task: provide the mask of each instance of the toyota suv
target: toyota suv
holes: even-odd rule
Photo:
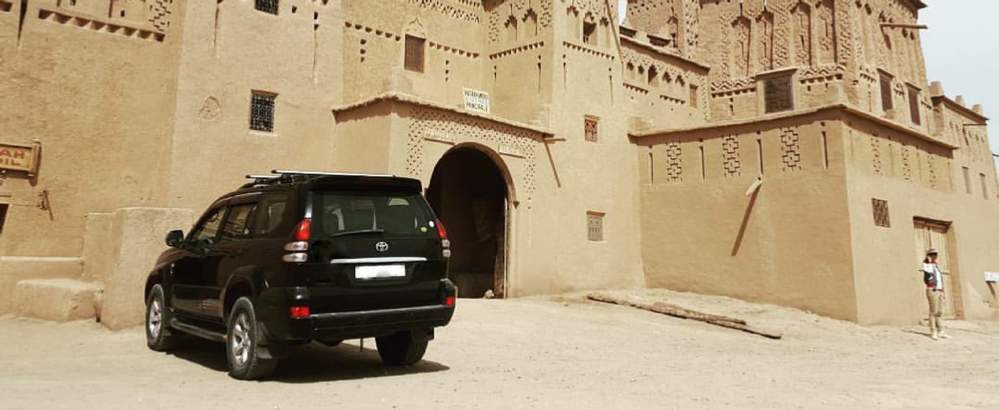
[[[435,328],[449,324],[455,309],[455,285],[446,277],[450,248],[446,230],[423,197],[419,180],[383,175],[274,171],[272,175],[250,175],[253,181],[215,201],[200,218],[186,238],[182,231],[170,231],[165,240],[170,248],[160,255],[145,284],[147,345],[154,351],[170,350],[184,333],[224,343],[230,375],[238,379],[258,379],[270,375],[291,347],[317,341],[332,347],[347,339],[375,338],[379,357],[388,365],[410,365],[422,359]]]

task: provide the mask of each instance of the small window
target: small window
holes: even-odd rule
[[[9,210],[9,204],[0,204],[0,234],[2,234],[8,210]]]
[[[970,178],[970,171],[968,167],[962,167],[963,175],[967,194],[972,194],[972,184]]]
[[[197,242],[216,238],[218,232],[221,225],[222,218],[224,214],[224,208],[220,207],[212,211],[210,215],[203,220],[203,222],[196,227],[191,236],[191,242]]]
[[[695,85],[691,84],[690,87],[690,94],[689,98],[690,106],[696,108],[698,107],[698,93],[699,87]]]
[[[597,142],[599,137],[599,119],[595,117],[587,116],[584,120],[584,129],[585,141],[592,142]]]
[[[269,132],[274,132],[274,116],[276,95],[272,94],[254,91],[252,95],[251,105],[250,130]]]
[[[406,35],[405,48],[405,69],[417,72],[424,72],[425,60],[425,39],[418,37]]]
[[[588,235],[588,240],[592,242],[601,242],[604,240],[603,231],[603,224],[604,214],[600,213],[591,212],[587,213]]]
[[[887,200],[872,199],[873,207],[873,213],[875,225],[881,227],[890,228],[890,218],[888,204]]]
[[[227,241],[243,239],[251,237],[250,216],[255,206],[254,204],[245,204],[234,206],[231,208],[222,227],[221,241]]]
[[[910,113],[911,119],[913,124],[917,125],[921,124],[920,112],[919,95],[919,90],[910,86],[908,92]]]
[[[255,8],[260,11],[276,15],[278,14],[279,0],[255,0]]]
[[[590,45],[597,45],[598,38],[597,37],[597,32],[596,30],[597,26],[596,22],[583,22],[583,42]]]
[[[765,80],[764,85],[765,113],[772,113],[793,110],[794,106],[793,95],[792,78],[789,74],[784,76],[775,77]]]
[[[980,173],[980,178],[982,189],[983,198],[987,200],[989,199],[988,186],[988,179],[987,177],[984,173]]]
[[[882,74],[880,77],[880,82],[882,105],[883,111],[887,112],[893,109],[893,99],[891,83],[892,83],[893,79],[892,77],[888,75]]]

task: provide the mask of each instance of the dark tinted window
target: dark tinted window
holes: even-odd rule
[[[221,240],[224,241],[241,239],[245,239],[251,237],[250,216],[256,204],[241,204],[243,205],[232,206],[222,227],[222,231]]]
[[[353,232],[375,230],[394,235],[407,235],[436,234],[436,229],[430,212],[423,198],[418,194],[360,193],[336,193],[316,192],[313,210],[313,234],[320,235],[317,231],[333,236]]]
[[[192,233],[191,238],[191,242],[195,242],[202,241],[206,239],[213,239],[216,237],[220,227],[225,208],[220,207],[212,211],[208,217],[203,220],[201,224],[198,225]]]
[[[258,203],[257,208],[252,217],[254,221],[252,228],[254,237],[268,237],[285,236],[289,234],[297,221],[294,220],[294,209],[290,202],[290,196],[286,193],[278,193],[276,194],[268,194]]]

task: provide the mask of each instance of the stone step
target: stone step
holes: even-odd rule
[[[70,279],[31,279],[17,282],[14,291],[14,312],[18,316],[61,322],[77,320],[93,320],[99,313],[99,303],[102,286],[99,284]]]
[[[81,278],[84,272],[84,266],[83,259],[76,257],[40,257],[18,256],[0,256],[0,315],[14,313],[13,294],[17,283],[24,280],[69,278],[74,279]]]

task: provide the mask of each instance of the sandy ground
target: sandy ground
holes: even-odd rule
[[[999,323],[948,322],[952,340],[932,341],[922,328],[867,328],[778,307],[662,291],[644,291],[635,295],[748,319],[751,325],[783,332],[785,338],[777,340],[630,308],[585,301],[580,295],[512,300],[461,300],[452,325],[439,330],[422,363],[408,368],[383,367],[369,339],[361,352],[356,340],[333,349],[315,344],[294,350],[271,381],[241,382],[227,377],[222,345],[194,340],[172,355],[148,351],[141,328],[112,334],[93,322],[58,324],[6,317],[0,320],[0,408],[233,408],[264,409],[347,408],[625,408],[991,408],[999,408]]]

